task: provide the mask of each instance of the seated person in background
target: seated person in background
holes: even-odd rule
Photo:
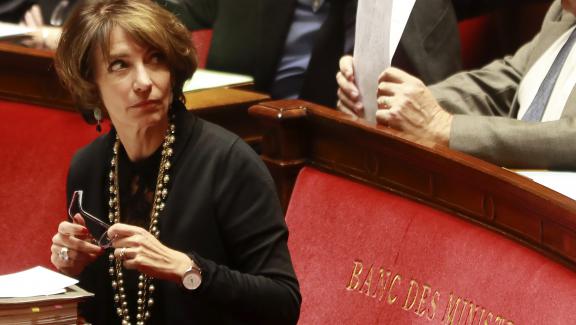
[[[73,8],[83,0],[38,0],[37,3],[30,7],[22,17],[21,24],[30,27],[39,29],[39,31],[32,41],[26,45],[40,48],[55,49],[58,43],[61,31],[60,27],[64,22],[69,13],[71,13]]]
[[[25,43],[28,46],[40,48],[44,48],[54,50],[57,46],[61,31],[61,27],[68,16],[78,4],[85,0],[22,0],[28,6],[21,6],[29,9],[22,11],[24,13],[18,15],[21,24],[29,27],[39,29],[39,33],[35,34],[33,39]],[[157,2],[163,3],[167,0],[159,0]],[[18,0],[12,0],[17,2]]]
[[[515,168],[576,169],[576,94],[575,90],[576,80],[576,50],[573,46],[576,36],[576,0],[556,0],[551,5],[538,35],[531,41],[520,48],[515,54],[496,61],[478,70],[460,73],[429,88],[420,80],[397,68],[391,68],[381,73],[377,92],[379,109],[376,117],[380,123],[399,130],[416,139],[430,139],[503,166]],[[338,83],[339,109],[352,114],[362,115],[363,109],[354,80],[353,60],[348,56],[340,60],[340,71],[337,76]]]
[[[181,2],[184,10],[178,14],[190,29],[213,28],[212,41],[206,68],[250,75],[254,77],[256,90],[270,93],[273,98],[300,98],[335,108],[337,86],[334,77],[338,70],[338,59],[344,54],[353,51],[356,8],[356,0],[245,0],[240,3],[236,0],[171,0]],[[417,75],[427,83],[439,81],[461,69],[459,36],[456,17],[450,0],[417,0],[393,60],[394,64]]]
[[[182,86],[192,75],[197,65],[195,52],[186,28],[171,14],[156,4],[145,0],[86,1],[65,23],[54,63],[60,78],[82,108],[94,110],[97,121],[105,110],[111,118],[112,130],[77,152],[71,163],[67,183],[67,196],[69,201],[77,190],[83,190],[83,210],[93,215],[71,213],[72,221],[61,221],[51,247],[51,261],[60,272],[80,278],[80,285],[96,295],[80,306],[81,315],[91,324],[215,324],[294,324],[298,320],[301,297],[287,246],[288,233],[273,181],[264,164],[248,145],[230,132],[196,117],[184,108]],[[111,225],[103,237],[92,238],[95,217]]]

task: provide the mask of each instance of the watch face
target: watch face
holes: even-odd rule
[[[183,284],[186,289],[190,290],[194,290],[198,288],[200,286],[201,282],[201,275],[195,270],[190,270],[190,271],[186,273],[183,279]]]

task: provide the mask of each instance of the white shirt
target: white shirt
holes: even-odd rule
[[[529,70],[520,83],[518,94],[518,101],[520,106],[517,119],[521,119],[524,115],[534,98],[542,82],[549,70],[558,53],[576,26],[571,28],[558,38],[542,55]],[[562,68],[552,91],[552,93],[543,115],[542,122],[553,121],[560,119],[569,96],[576,84],[576,44],[571,50]]]

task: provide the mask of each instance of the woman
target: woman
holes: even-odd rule
[[[79,214],[72,215],[74,222],[62,221],[53,239],[51,261],[62,273],[79,277],[81,286],[96,295],[81,306],[81,314],[92,324],[155,324],[296,323],[301,299],[287,247],[287,231],[272,180],[262,162],[247,145],[231,133],[187,113],[182,101],[182,85],[196,69],[195,53],[187,31],[174,16],[150,1],[106,0],[89,1],[72,14],[64,26],[55,61],[60,78],[83,108],[94,108],[94,118],[99,121],[101,109],[107,111],[113,126],[112,130],[79,151],[72,160],[67,183],[67,192],[69,201],[74,191],[83,190],[82,209],[110,224],[107,235],[113,242],[109,250],[94,244],[86,224],[89,220]]]

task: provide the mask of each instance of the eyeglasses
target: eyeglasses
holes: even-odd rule
[[[89,231],[93,238],[93,242],[103,248],[108,248],[112,245],[113,239],[109,238],[107,234],[107,230],[111,226],[85,211],[82,206],[82,200],[83,190],[78,190],[73,193],[70,205],[68,211],[69,217],[73,220],[74,215],[79,214],[83,217],[87,227]]]

